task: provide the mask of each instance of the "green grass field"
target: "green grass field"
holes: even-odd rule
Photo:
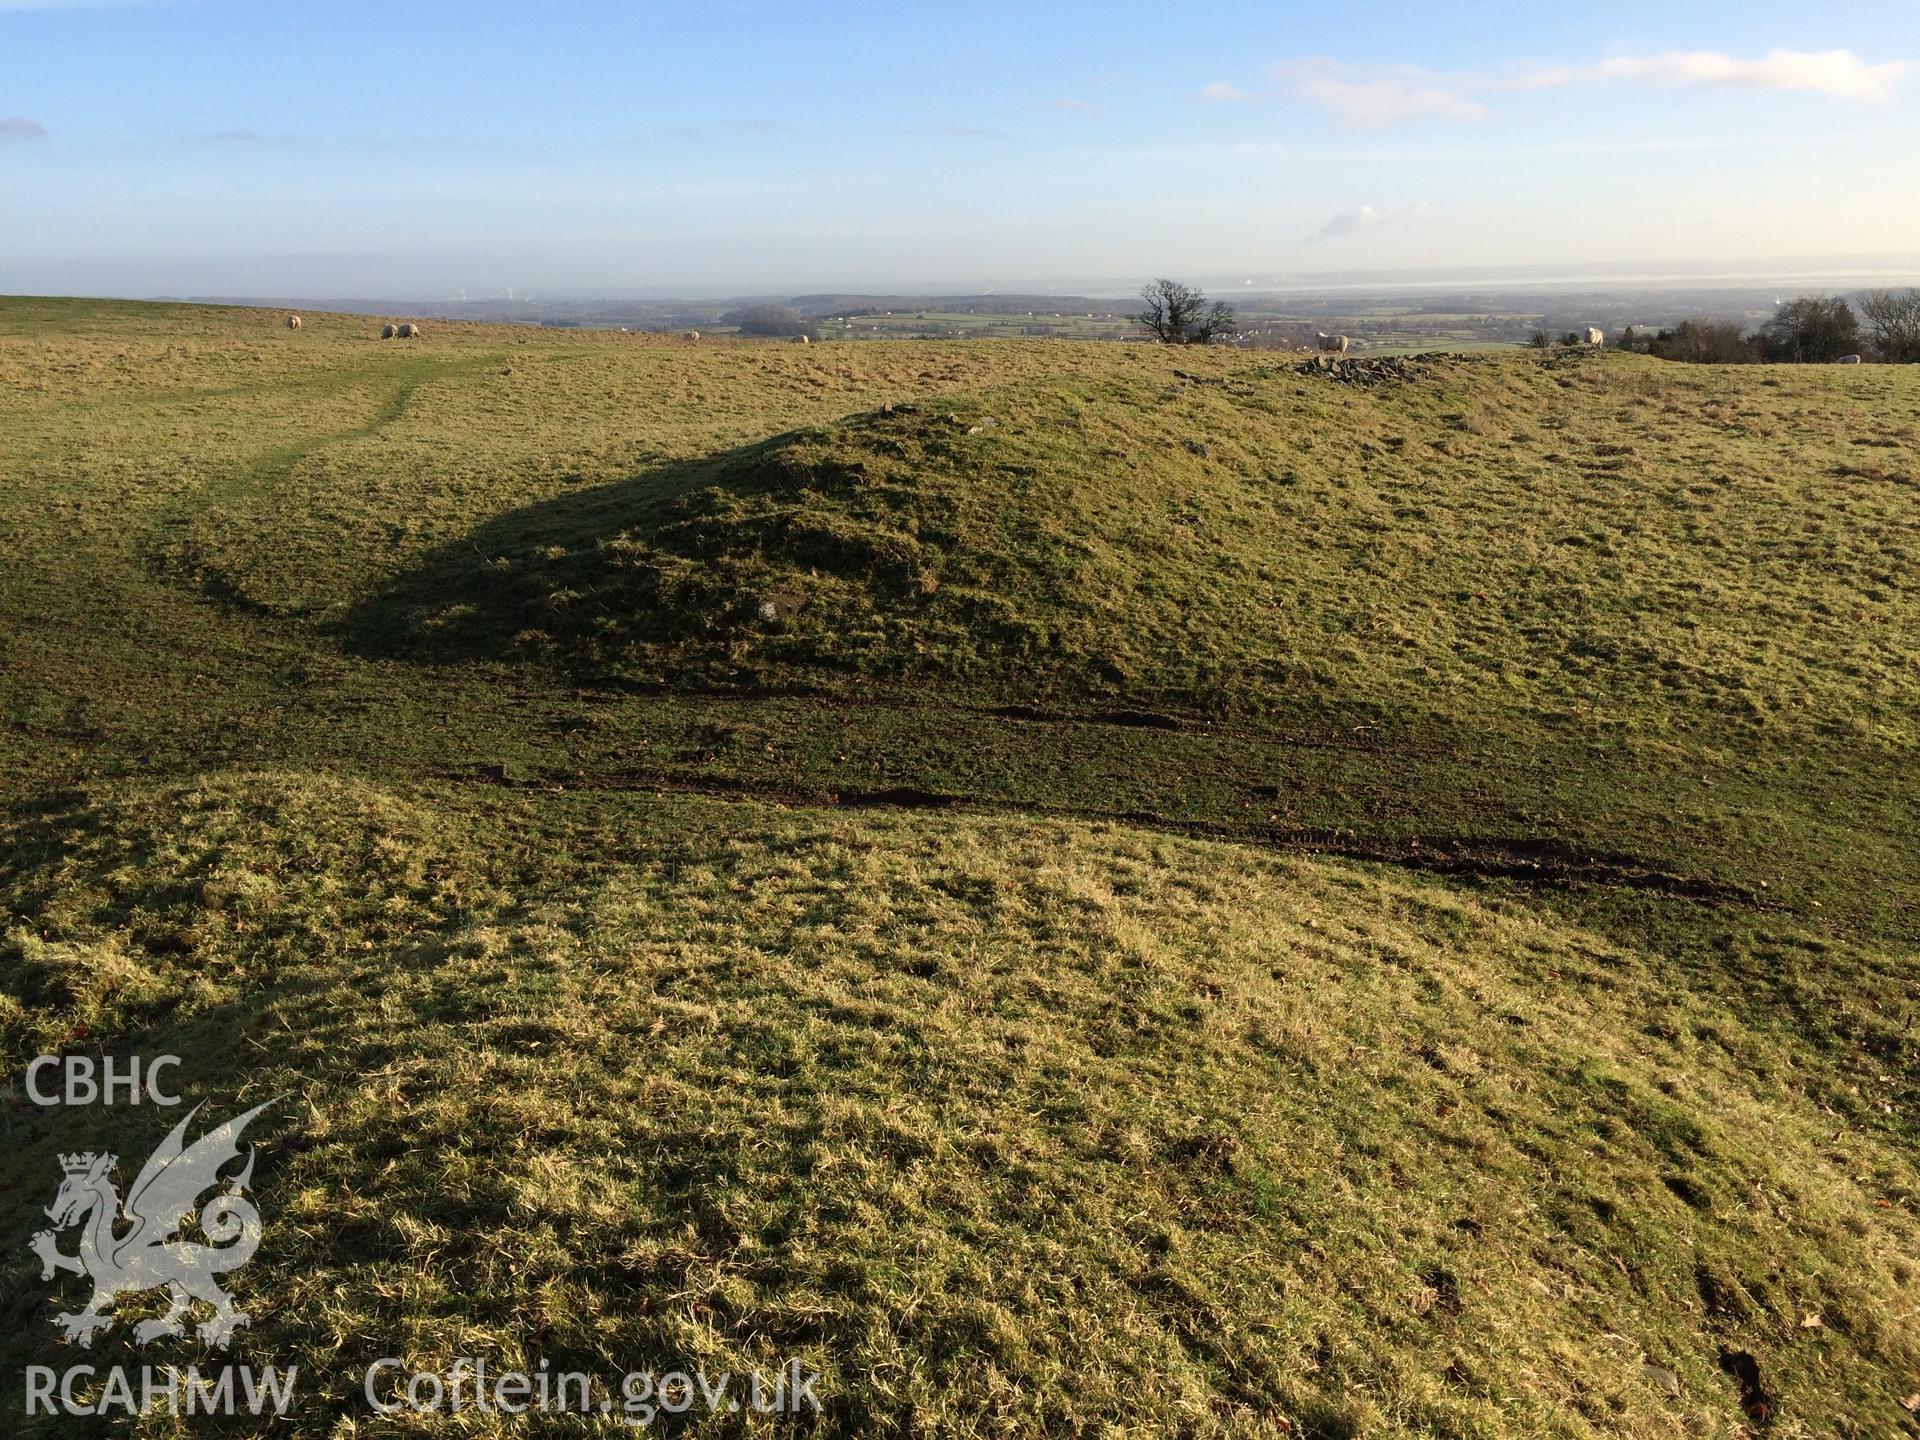
[[[180,1088],[219,1119],[273,1096],[253,1177],[265,1239],[232,1288],[252,1317],[231,1358],[302,1372],[287,1421],[138,1420],[133,1434],[524,1433],[507,1417],[376,1417],[358,1379],[374,1357],[529,1368],[820,1372],[823,1414],[803,1424],[697,1410],[654,1427],[688,1435],[1920,1436],[1920,374],[1899,368],[1677,367],[1630,356],[1516,352],[1422,359],[1407,380],[1361,389],[1262,354],[1011,339],[814,346],[445,324],[385,345],[365,318],[112,303],[0,300],[0,761],[6,773],[0,1028],[11,1088],[0,1125],[0,1411],[30,1436],[107,1423],[21,1415],[23,1367],[219,1359],[194,1342],[63,1344],[51,1320],[85,1295],[28,1254],[69,1150],[114,1149],[125,1181],[177,1114],[30,1105],[18,1077],[39,1053],[180,1054]],[[597,1413],[552,1433],[625,1432]]]

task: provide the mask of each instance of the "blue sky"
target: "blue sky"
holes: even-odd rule
[[[1730,263],[1746,258],[1920,253],[1920,6],[1903,0],[1478,3],[911,4],[651,3],[153,0],[137,4],[0,0],[0,290],[138,294],[453,295],[654,287],[786,289],[943,283],[970,286],[1110,278],[1601,263]]]

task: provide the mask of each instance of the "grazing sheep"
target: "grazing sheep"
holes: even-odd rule
[[[1834,363],[1845,365],[1856,365],[1862,363],[1862,357],[1858,354],[1850,354],[1839,357]]]
[[[408,339],[422,338],[423,333],[422,329],[418,324],[411,322],[406,322],[399,325],[396,333],[397,338]]]
[[[1600,328],[1588,327],[1585,332],[1585,343],[1591,347],[1600,347],[1604,345],[1605,341],[1604,333]]]
[[[398,328],[392,321],[384,324],[380,333],[381,340],[388,340],[394,338],[398,332]]]
[[[811,344],[808,336],[803,334],[794,337],[796,343],[803,345]]]
[[[1319,352],[1343,357],[1347,353],[1350,343],[1349,337],[1342,335],[1330,335],[1324,332],[1316,332],[1316,339]]]
[[[285,321],[286,327],[290,330],[299,331],[302,327],[302,318],[297,314],[288,314]]]
[[[700,333],[696,330],[691,330],[684,333],[687,340],[697,342],[700,338]]]

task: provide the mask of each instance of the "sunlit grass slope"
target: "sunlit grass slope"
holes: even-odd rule
[[[556,654],[606,674],[744,683],[851,674],[938,677],[1030,694],[1105,695],[1253,711],[1313,700],[1540,716],[1678,731],[1777,726],[1914,744],[1920,676],[1920,604],[1910,579],[1920,548],[1920,388],[1843,395],[1822,376],[1746,386],[1629,360],[1573,364],[1522,357],[1429,360],[1411,382],[1360,392],[1250,357],[1182,367],[1125,349],[1097,375],[1063,375],[881,409],[507,515],[417,574],[411,616],[425,652]]]
[[[242,1098],[290,1092],[255,1184],[274,1212],[245,1289],[257,1314],[235,1353],[329,1381],[383,1355],[487,1355],[499,1364],[771,1370],[795,1355],[827,1375],[827,1433],[1642,1435],[1727,1432],[1749,1403],[1721,1354],[1751,1354],[1781,1434],[1888,1434],[1904,1424],[1900,1389],[1920,1363],[1919,1174],[1911,1148],[1884,1143],[1879,1084],[1847,1100],[1845,1075],[1673,981],[1660,960],[1507,896],[1471,894],[1381,870],[1110,828],[952,817],[822,817],[690,799],[519,805],[273,772],[73,793],[14,829],[4,1030],[19,1051],[57,1046],[73,1034],[190,1056],[188,1082]],[[139,1138],[135,1112],[35,1120],[3,1161],[9,1194],[45,1189],[53,1150]],[[46,1358],[38,1294],[7,1302],[11,1354]],[[309,1415],[355,1404],[348,1378],[308,1397]],[[1881,962],[1840,949],[1827,960],[1866,976]]]
[[[357,1371],[376,1355],[622,1369],[769,1370],[794,1357],[827,1376],[822,1435],[1457,1435],[1916,1435],[1920,1384],[1920,861],[1913,844],[1920,709],[1920,375],[1890,367],[1667,367],[1625,356],[1430,358],[1404,380],[1361,389],[1258,355],[1067,343],[780,345],[436,324],[418,344],[382,344],[365,318],[103,303],[0,300],[0,1045],[9,1084],[36,1053],[182,1054],[182,1087],[218,1114],[284,1092],[260,1138],[267,1242],[239,1284],[254,1319],[235,1356],[302,1369],[301,1434],[373,1434]],[[63,1150],[152,1148],[153,1110],[40,1110],[13,1089],[0,1109],[0,1388],[30,1363],[140,1362],[118,1333],[89,1354],[56,1343],[50,1316],[71,1299],[27,1254]]]
[[[415,345],[381,345],[358,317],[314,317],[301,335],[268,331],[258,313],[60,307],[14,301],[0,317],[0,370],[21,396],[4,441],[10,464],[59,489],[52,511],[70,540],[125,546],[151,572],[260,613],[335,621],[420,657],[552,657],[595,675],[693,683],[830,682],[841,675],[953,678],[966,686],[1260,708],[1311,702],[1526,714],[1596,727],[1813,729],[1910,748],[1920,679],[1920,610],[1911,581],[1920,543],[1920,379],[1899,368],[1676,367],[1632,357],[1484,356],[1425,362],[1416,380],[1362,391],[1296,373],[1290,360],[1126,346],[996,343],[793,347],[445,325]]]

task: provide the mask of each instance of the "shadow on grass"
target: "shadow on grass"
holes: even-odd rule
[[[559,495],[494,518],[460,540],[441,546],[346,616],[341,631],[349,648],[363,655],[429,662],[572,658],[596,636],[613,631],[624,639],[678,639],[702,628],[708,617],[696,617],[672,605],[657,568],[621,573],[621,536],[671,534],[687,499],[704,491],[743,493],[771,488],[769,463],[789,437],[783,436],[698,460],[668,464],[613,483]],[[703,558],[687,535],[689,559]]]
[[[692,689],[754,682],[734,666],[742,639],[756,639],[772,659],[825,668],[861,668],[861,654],[834,655],[788,624],[808,603],[810,584],[823,578],[849,613],[877,614],[931,595],[926,558],[944,537],[937,516],[916,511],[906,526],[899,521],[900,496],[870,483],[858,440],[843,457],[806,444],[827,432],[798,430],[692,461],[670,463],[618,482],[551,498],[498,517],[459,541],[443,546],[349,614],[342,627],[347,646],[362,654],[431,662],[541,660],[600,679],[636,679]],[[876,413],[837,422],[831,432],[837,441],[901,419]]]

